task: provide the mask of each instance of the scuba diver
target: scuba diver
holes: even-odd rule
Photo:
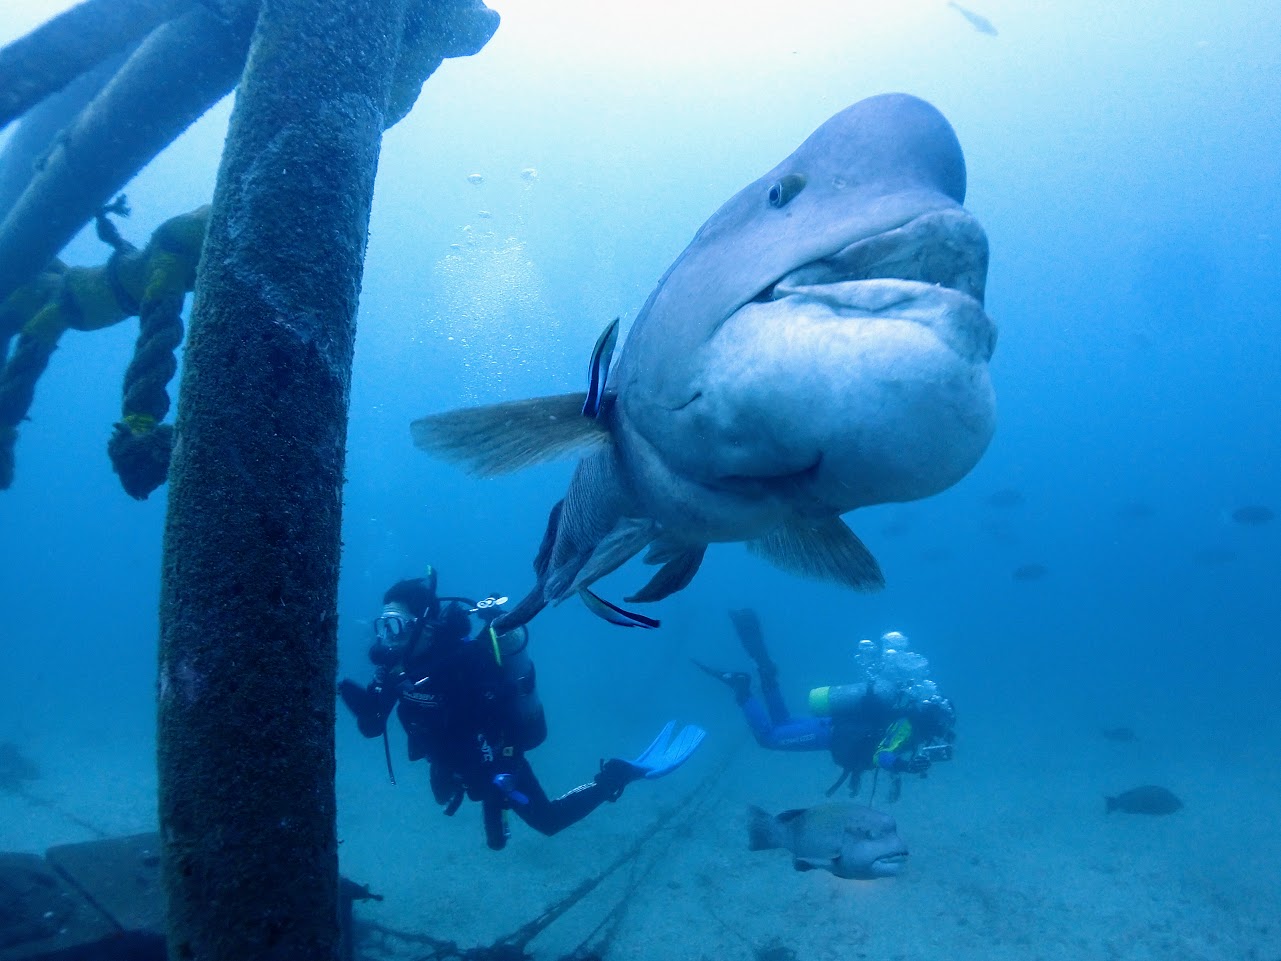
[[[925,775],[933,761],[951,760],[955,718],[952,702],[940,695],[934,682],[927,677],[928,661],[908,648],[908,638],[897,632],[886,633],[878,642],[860,640],[856,656],[860,674],[852,683],[814,688],[808,696],[812,717],[793,718],[784,702],[778,682],[778,669],[768,654],[756,611],[747,609],[728,612],[740,642],[758,668],[762,698],[753,694],[750,673],[718,670],[695,660],[695,665],[730,688],[754,736],[763,748],[788,751],[828,750],[843,773],[826,793],[830,797],[851,776],[850,794],[858,795],[863,771],[887,772],[891,779],[889,801],[898,800],[903,773]]]
[[[534,665],[529,656],[527,627],[499,635],[491,626],[506,598],[490,596],[478,602],[458,597],[439,597],[435,570],[430,568],[427,577],[399,581],[386,591],[368,656],[375,666],[374,679],[366,686],[345,678],[337,690],[365,738],[383,737],[389,772],[395,784],[386,727],[393,706],[406,733],[410,761],[428,759],[433,797],[452,817],[465,797],[481,803],[487,844],[493,850],[503,849],[509,836],[506,814],[509,809],[542,834],[552,835],[587,816],[604,801],[616,801],[630,782],[661,777],[687,761],[706,733],[694,724],[677,731],[670,721],[647,750],[632,760],[613,758],[602,762],[594,779],[553,800],[547,797],[524,754],[544,742],[547,732],[545,714],[537,692]]]

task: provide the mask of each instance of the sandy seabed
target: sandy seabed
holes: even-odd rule
[[[821,802],[836,772],[825,755],[785,755],[761,751],[736,728],[717,729],[690,764],[662,781],[632,785],[622,799],[554,838],[544,838],[514,819],[508,849],[491,853],[483,843],[478,806],[467,803],[454,819],[443,817],[427,791],[425,767],[398,760],[398,785],[388,783],[380,746],[340,727],[339,823],[343,872],[385,898],[357,905],[363,958],[455,957],[441,943],[465,948],[515,940],[537,959],[581,958],[778,961],[1103,959],[1107,961],[1271,961],[1281,960],[1281,775],[1274,750],[1221,749],[1241,737],[1234,719],[1190,718],[1128,744],[1106,741],[1097,730],[1047,723],[1016,728],[972,709],[965,718],[956,759],[904,784],[900,801],[875,805],[895,816],[912,855],[900,877],[872,882],[844,881],[821,871],[796,872],[785,851],[747,852],[744,808],[751,802],[774,811]],[[26,745],[44,771],[31,788],[48,806],[0,792],[0,849],[33,851],[94,836],[76,818],[110,834],[153,830],[155,781],[149,744],[138,738],[86,746],[82,737],[64,743],[49,735]],[[1183,798],[1185,809],[1166,817],[1104,813],[1102,796],[1144,783],[1164,783]],[[554,737],[531,756],[549,792],[565,790],[590,774]],[[559,742],[579,749],[601,732],[567,731]],[[1258,744],[1275,745],[1276,728],[1252,733]]]

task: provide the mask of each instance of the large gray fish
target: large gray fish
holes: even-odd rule
[[[589,391],[433,415],[411,425],[416,444],[487,475],[516,470],[567,452],[584,451],[564,499],[554,507],[535,564],[537,585],[499,625],[510,630],[553,602],[579,592],[594,610],[619,623],[657,623],[603,603],[585,588],[643,550],[659,571],[629,602],[656,601],[688,585],[709,543],[740,541],[785,570],[866,590],[883,586],[879,564],[839,516],[858,507],[927,497],[956,483],[978,462],[994,431],[994,400],[988,370],[997,332],[982,308],[989,250],[982,227],[964,208],[965,162],[952,127],[933,106],[909,95],[888,94],[859,101],[825,122],[787,159],[727,202],[701,229],[648,297],[611,371],[617,320],[601,336],[589,367]]]
[[[785,811],[774,817],[756,806],[749,806],[749,851],[786,848],[792,853],[794,866],[798,871],[824,869],[841,878],[867,880],[897,875],[908,856],[908,849],[898,835],[894,818],[866,806],[852,802],[838,802]]]

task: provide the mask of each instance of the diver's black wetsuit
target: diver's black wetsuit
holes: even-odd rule
[[[428,759],[433,796],[451,816],[465,797],[482,803],[487,844],[496,851],[506,844],[505,810],[511,810],[540,833],[552,835],[586,816],[605,801],[616,799],[629,779],[607,763],[596,778],[553,800],[547,797],[524,754],[544,740],[547,730],[540,711],[536,719],[522,718],[516,708],[519,695],[501,669],[490,630],[484,628],[476,638],[467,638],[468,621],[465,611],[450,604],[410,642],[401,662],[379,667],[373,683],[363,692],[351,682],[358,695],[344,689],[343,697],[356,714],[360,729],[368,738],[382,735],[392,704],[407,734],[409,760]],[[360,710],[352,701],[374,708]]]

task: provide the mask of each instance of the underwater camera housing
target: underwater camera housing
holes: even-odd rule
[[[915,755],[930,763],[941,761],[948,761],[952,759],[954,751],[952,743],[941,742],[920,746]]]

